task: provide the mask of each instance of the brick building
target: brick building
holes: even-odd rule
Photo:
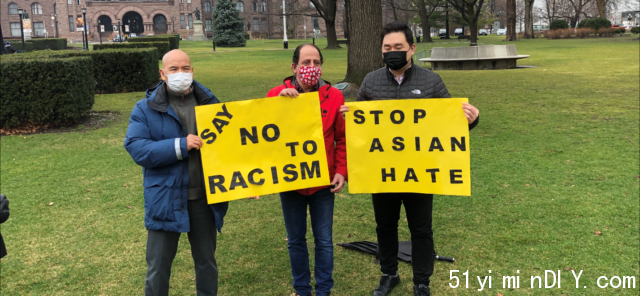
[[[179,33],[185,38],[193,33],[194,12],[197,7],[200,11],[201,19],[207,36],[211,38],[211,11],[218,0],[0,0],[2,7],[0,11],[0,23],[4,38],[20,38],[20,19],[17,13],[18,8],[26,10],[33,24],[32,38],[60,36],[79,43],[82,39],[82,8],[87,7],[86,20],[90,40],[98,42],[100,25],[104,25],[105,31],[102,35],[103,41],[117,34],[117,27],[126,34],[125,25],[131,33],[148,35],[152,34]],[[282,0],[236,0],[236,7],[244,21],[245,32],[253,37],[282,38]],[[326,37],[325,21],[320,17],[296,15],[288,17],[288,28],[289,38],[298,38],[311,37],[315,29]],[[288,13],[293,10],[310,15],[317,15],[315,8],[306,0],[296,1],[296,7],[287,7]],[[343,37],[343,26],[344,8],[338,5],[336,29],[339,38]]]

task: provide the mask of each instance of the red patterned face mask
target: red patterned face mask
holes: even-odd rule
[[[322,74],[322,71],[320,67],[310,66],[300,66],[298,72],[298,77],[300,81],[298,82],[301,82],[309,86],[313,86],[317,84]]]

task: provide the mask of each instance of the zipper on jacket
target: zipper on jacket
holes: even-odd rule
[[[400,84],[398,84],[397,89],[396,95],[396,99],[399,99],[399,96]]]

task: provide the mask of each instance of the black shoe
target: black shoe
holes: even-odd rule
[[[429,287],[424,285],[425,284],[422,284],[418,285],[414,285],[414,290],[415,296],[431,296]]]
[[[374,296],[387,296],[392,289],[397,286],[400,282],[400,278],[398,274],[394,275],[396,276],[391,276],[385,274],[381,277],[379,286],[374,290],[373,295]]]

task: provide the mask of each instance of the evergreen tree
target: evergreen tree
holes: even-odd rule
[[[216,46],[225,47],[243,47],[246,45],[246,41],[244,31],[244,24],[243,19],[239,17],[239,13],[236,8],[232,0],[220,0],[214,7],[212,14],[213,40],[216,44]]]

